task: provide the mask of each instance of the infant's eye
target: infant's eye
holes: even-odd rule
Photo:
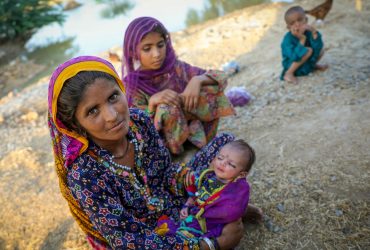
[[[229,166],[233,168],[237,168],[236,167],[234,164],[230,163],[229,162]]]

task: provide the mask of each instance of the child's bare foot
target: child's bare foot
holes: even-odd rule
[[[284,79],[284,80],[291,83],[296,84],[298,83],[298,80],[294,75],[287,72],[286,74],[285,72]]]
[[[258,224],[262,222],[263,214],[263,213],[262,209],[253,205],[249,204],[248,205],[247,209],[242,219],[244,223],[245,222],[246,222],[254,224]]]
[[[319,64],[316,64],[315,67],[315,69],[321,71],[326,71],[324,70],[328,69],[329,66],[326,64],[321,64],[323,65]]]

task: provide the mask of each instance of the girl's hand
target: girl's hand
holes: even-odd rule
[[[180,219],[185,219],[188,215],[188,207],[185,207],[181,209],[180,212]]]
[[[221,249],[232,249],[236,247],[239,243],[243,236],[244,231],[244,227],[241,219],[238,220],[225,225],[220,236],[217,239],[219,245]]]
[[[170,106],[174,106],[181,107],[181,101],[180,97],[178,93],[174,91],[169,89],[165,89],[165,90],[159,92],[151,96],[149,100],[149,104],[148,107],[149,111],[154,111],[156,110],[156,106],[163,103],[164,104],[166,104]]]
[[[202,84],[202,80],[203,76],[201,75],[199,76],[195,76],[190,80],[185,89],[181,95],[185,111],[189,112],[198,107],[198,102],[200,93],[200,89]]]

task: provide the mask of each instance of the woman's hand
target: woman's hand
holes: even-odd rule
[[[181,99],[178,93],[174,91],[169,89],[165,89],[165,90],[159,92],[151,96],[149,100],[149,104],[148,107],[149,111],[155,111],[157,106],[158,105],[164,103],[162,104],[166,104],[170,106],[174,106],[181,107]]]
[[[221,234],[217,239],[220,249],[231,249],[236,247],[239,243],[243,236],[244,231],[244,227],[241,218],[238,220],[230,223],[224,226],[224,227]]]
[[[200,76],[195,76],[190,80],[185,89],[181,95],[184,106],[183,106],[185,111],[189,112],[198,107],[198,103],[200,92],[201,84],[202,86],[203,75],[198,75]]]

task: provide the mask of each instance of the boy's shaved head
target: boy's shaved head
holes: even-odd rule
[[[304,9],[300,6],[294,6],[290,8],[289,8],[285,13],[284,17],[286,22],[288,22],[288,20],[287,20],[289,16],[293,13],[303,13],[301,14],[305,15],[305,13]]]

